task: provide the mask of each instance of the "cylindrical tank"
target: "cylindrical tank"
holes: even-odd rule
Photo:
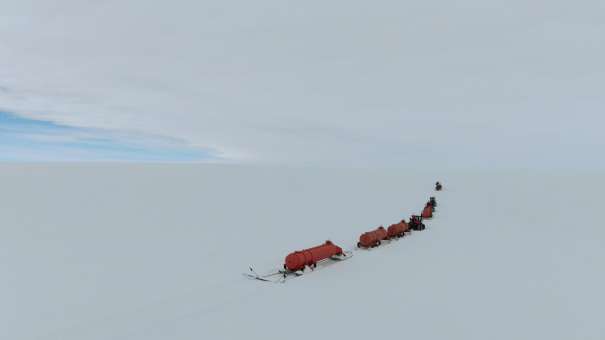
[[[433,210],[431,206],[430,205],[426,205],[421,214],[422,218],[432,218],[432,210]]]
[[[358,246],[366,248],[375,246],[379,245],[381,241],[387,238],[387,233],[386,229],[382,226],[381,226],[376,229],[372,231],[366,232],[361,235],[359,239]]]
[[[400,223],[390,225],[387,229],[387,238],[392,239],[390,238],[395,238],[402,237],[404,234],[404,226]]]
[[[404,232],[409,232],[411,228],[410,229],[410,225],[404,220],[400,220],[402,221],[400,222],[404,227]]]
[[[324,244],[311,248],[299,251],[296,251],[286,256],[285,261],[284,268],[291,271],[303,270],[306,266],[316,265],[320,261],[335,255],[339,255],[343,254],[342,248],[335,245],[329,240],[324,243]]]
[[[387,229],[387,236],[388,238],[403,237],[405,233],[406,232],[410,230],[410,228],[408,224],[403,220],[401,222],[394,224],[390,225]]]

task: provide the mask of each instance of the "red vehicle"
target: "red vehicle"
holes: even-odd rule
[[[299,251],[296,251],[286,256],[285,260],[284,269],[292,272],[302,270],[307,266],[314,268],[316,267],[318,262],[336,256],[345,256],[344,252],[342,248],[334,244],[328,240],[324,244],[311,248]]]
[[[435,197],[430,197],[429,202],[432,207],[433,207],[433,211],[434,211],[437,205],[437,203]]]
[[[421,216],[416,215],[412,215],[410,218],[410,220],[409,225],[412,230],[417,230],[415,231],[424,230],[425,228],[425,226],[423,222],[421,221],[423,220]]]
[[[410,230],[410,229],[409,225],[404,221],[406,220],[403,220],[399,223],[393,224],[388,227],[387,230],[387,238],[389,239],[396,238],[400,238],[404,236],[405,232]]]
[[[361,235],[360,236],[357,246],[361,248],[367,248],[379,246],[381,243],[381,241],[387,238],[387,231],[382,225],[376,229],[372,231],[366,232]]]

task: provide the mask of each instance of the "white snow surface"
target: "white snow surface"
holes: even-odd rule
[[[601,173],[547,173],[502,172],[427,174],[405,170],[319,169],[208,165],[29,165],[0,165],[0,265],[3,274],[0,283],[0,338],[14,340],[47,339],[76,340],[161,339],[482,339],[605,339],[603,316],[605,277],[603,270],[605,255],[605,229],[600,215],[605,176]],[[432,192],[434,180],[443,180],[446,190],[436,194],[438,202],[436,217],[427,223],[427,229],[371,251],[355,251],[355,257],[280,285],[249,280],[240,275],[251,265],[261,271],[279,267],[288,252],[316,245],[328,239],[345,248],[353,248],[359,234],[381,224],[386,226],[419,211]]]

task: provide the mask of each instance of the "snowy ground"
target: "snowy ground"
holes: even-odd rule
[[[422,174],[399,170],[286,169],[234,166],[175,165],[171,166],[131,165],[1,165],[0,170],[0,300],[0,338],[14,340],[47,339],[75,340],[236,339],[380,338],[441,339],[605,339],[604,304],[605,225],[600,218],[602,193],[605,189],[605,174],[530,174],[519,172],[434,174]],[[381,224],[387,225],[422,209],[436,179],[443,180],[446,190],[436,196],[439,203],[436,218],[428,223],[428,229],[369,252],[357,251],[352,259],[282,284],[269,284],[245,279],[241,274],[250,264],[261,270],[280,266],[287,252],[321,243],[327,239],[351,249],[360,233]]]

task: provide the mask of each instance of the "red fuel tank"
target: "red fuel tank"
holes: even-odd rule
[[[433,209],[432,206],[427,204],[423,210],[421,214],[422,218],[432,218]]]
[[[404,225],[405,232],[409,232],[411,229],[410,225],[404,220],[403,219],[400,223]]]
[[[363,233],[359,238],[358,247],[365,247],[363,248],[374,247],[380,245],[380,241],[381,241],[387,238],[387,232],[383,226],[381,226],[375,230]]]
[[[410,230],[408,229],[410,229],[408,224],[403,220],[399,223],[393,224],[388,227],[387,230],[387,238],[391,239],[392,238],[396,238],[403,237],[405,232]]]
[[[286,256],[285,260],[284,269],[292,271],[302,270],[307,266],[316,266],[317,262],[328,258],[332,256],[344,254],[342,248],[335,245],[329,240],[324,243],[324,244],[311,248],[299,251],[296,251]]]

